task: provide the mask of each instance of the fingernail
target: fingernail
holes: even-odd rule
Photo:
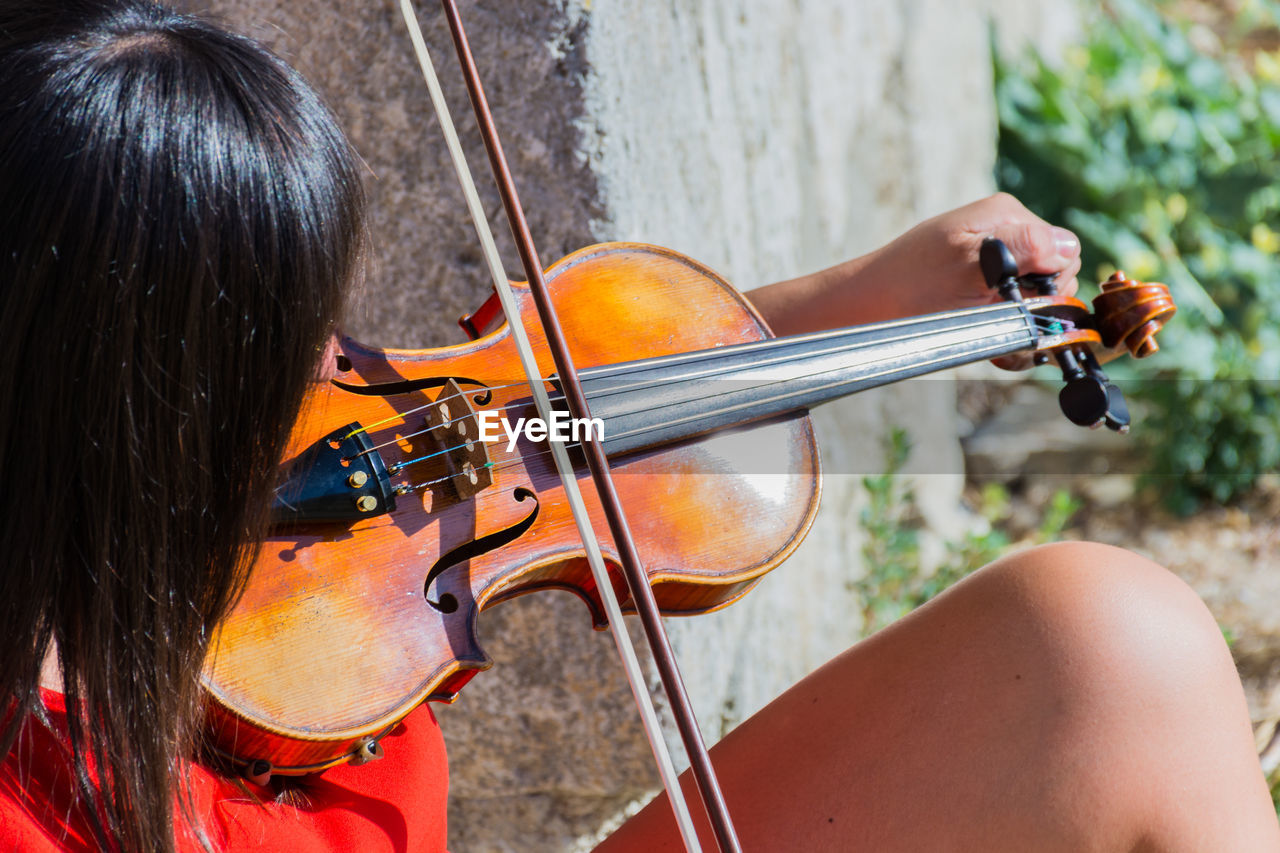
[[[1073,257],[1079,254],[1080,250],[1080,244],[1078,239],[1074,233],[1064,228],[1053,226],[1052,231],[1056,249],[1058,254],[1064,257]]]

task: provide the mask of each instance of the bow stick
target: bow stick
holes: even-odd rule
[[[611,478],[601,443],[588,441],[582,447],[618,553],[632,601],[639,616],[691,766],[696,784],[720,850],[735,853],[741,850],[646,575]],[[494,175],[571,415],[589,420],[589,409],[545,284],[542,268],[502,148],[454,0],[441,0]],[[686,848],[693,852],[701,849],[632,646],[623,624],[622,615],[565,447],[557,441],[548,442],[585,550],[607,617]],[[400,0],[400,5],[499,299],[505,314],[540,417],[549,422],[552,414],[543,382],[491,234],[410,0]]]

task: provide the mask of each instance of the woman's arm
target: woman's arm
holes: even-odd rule
[[[927,220],[880,249],[818,272],[756,289],[747,294],[777,335],[789,335],[993,303],[1000,298],[986,286],[978,266],[978,251],[984,237],[997,236],[1009,246],[1022,273],[1057,273],[1060,293],[1070,295],[1076,291],[1076,275],[1080,268],[1080,243],[1072,232],[1041,220],[1010,195],[1001,193]]]

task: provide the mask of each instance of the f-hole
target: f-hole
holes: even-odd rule
[[[449,593],[442,594],[438,600],[433,600],[430,595],[430,589],[434,580],[450,568],[480,555],[497,549],[513,541],[527,531],[537,518],[539,506],[536,494],[527,488],[519,487],[512,492],[516,502],[533,501],[533,506],[523,519],[509,527],[485,535],[460,545],[440,556],[427,574],[424,586],[424,595],[428,604],[442,613],[454,613],[459,605],[456,597]]]

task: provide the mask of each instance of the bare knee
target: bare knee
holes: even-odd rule
[[[963,653],[975,676],[1033,680],[1068,706],[1122,702],[1141,694],[1149,697],[1212,683],[1239,691],[1239,686],[1227,648],[1213,617],[1191,588],[1167,570],[1132,552],[1110,546],[1079,542],[1043,546],[1010,555],[977,572],[916,613],[896,633],[892,628],[881,642],[942,642]]]
[[[1007,618],[1026,632],[1022,638],[1048,657],[1044,663],[1055,667],[1082,688],[1095,679],[1141,686],[1145,689],[1175,689],[1197,683],[1225,669],[1230,683],[1237,683],[1229,652],[1216,622],[1196,593],[1168,570],[1130,551],[1096,543],[1072,542],[1037,547],[999,560],[973,578],[985,598],[1011,608]]]
[[[1024,722],[1034,724],[1037,749],[1054,768],[1040,784],[1039,795],[1066,806],[1063,814],[1088,815],[1087,830],[1097,831],[1100,823],[1114,821],[1114,832],[1134,845],[1145,841],[1178,850],[1177,837],[1208,830],[1210,835],[1243,831],[1244,821],[1217,827],[1214,812],[1239,815],[1242,804],[1252,801],[1259,834],[1274,830],[1253,748],[1242,689],[1220,628],[1193,590],[1167,570],[1131,552],[1096,544],[1066,543],[1034,549],[1005,558],[972,577],[970,590],[956,590],[991,609],[992,638],[1005,631],[990,659],[998,664],[1027,670],[1039,690],[1024,708]]]

